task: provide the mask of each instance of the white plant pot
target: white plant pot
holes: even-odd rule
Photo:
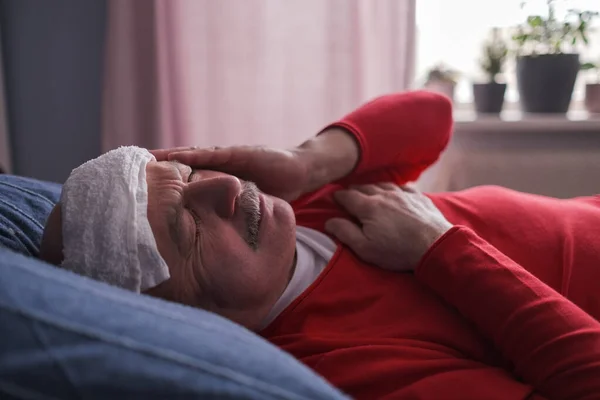
[[[588,112],[592,114],[600,114],[600,83],[595,84],[587,84],[585,92],[585,106]]]
[[[446,96],[451,100],[454,101],[454,95],[456,83],[455,82],[438,80],[434,80],[426,82],[425,87],[428,90],[435,92],[440,93]]]

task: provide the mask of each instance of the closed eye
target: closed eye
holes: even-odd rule
[[[201,231],[201,220],[197,213],[192,210],[193,209],[188,209],[188,210],[194,221],[195,225],[195,240],[198,241]]]
[[[187,178],[187,183],[191,183],[192,181],[192,179],[194,175],[194,171],[190,168],[190,172]]]

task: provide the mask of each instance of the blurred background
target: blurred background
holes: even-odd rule
[[[464,0],[417,0],[417,10],[416,17],[417,25],[416,38],[417,42],[416,67],[416,78],[424,81],[429,70],[438,63],[443,63],[459,72],[455,96],[456,101],[461,104],[462,109],[468,108],[474,102],[471,87],[472,82],[485,80],[485,73],[480,66],[480,61],[483,56],[482,44],[488,37],[492,28],[499,28],[509,47],[516,48],[516,44],[511,42],[511,33],[531,15],[547,16],[547,0],[522,2],[522,0],[486,1]],[[593,60],[600,63],[600,19],[593,18],[591,25],[588,29],[589,45],[577,48],[582,60]],[[516,83],[515,64],[515,57],[507,57],[502,76],[508,84],[505,100],[510,108],[518,108],[519,96]],[[559,20],[572,9],[587,11],[600,12],[600,1],[596,0],[555,1]],[[573,94],[575,108],[583,106],[585,86],[589,73],[581,73],[578,78]]]
[[[486,0],[45,0],[0,0],[0,167],[3,171],[62,183],[74,167],[114,147],[131,144],[151,148],[191,145],[261,144],[282,147],[296,145],[318,132],[323,126],[377,95],[420,88],[442,92],[453,100],[456,120],[453,139],[440,161],[418,183],[426,191],[457,190],[481,184],[496,184],[534,193],[564,197],[600,193],[600,16],[600,0]]]

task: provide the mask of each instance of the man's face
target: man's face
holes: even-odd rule
[[[291,207],[283,200],[263,194],[254,185],[227,174],[205,170],[192,171],[190,167],[172,162],[150,162],[146,167],[148,190],[148,217],[160,252],[169,267],[171,279],[146,292],[151,295],[213,311],[252,329],[257,329],[286,287],[292,272],[295,253],[295,219]]]

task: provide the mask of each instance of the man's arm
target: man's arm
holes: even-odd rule
[[[312,192],[327,184],[338,180],[350,174],[355,168],[360,156],[360,149],[359,144],[349,132],[338,127],[332,126],[323,131],[315,137],[308,140],[296,148],[292,150],[303,162],[302,162],[308,172],[308,178],[307,185],[302,192],[303,194]]]
[[[400,188],[390,183],[375,185],[367,185],[337,192],[334,198],[360,223],[335,217],[326,223],[326,229],[354,251],[362,259],[374,265],[393,271],[415,271],[416,279],[433,291],[475,325],[481,334],[488,338],[513,366],[514,373],[533,386],[538,394],[551,399],[600,399],[600,323],[482,239],[466,227],[453,227],[426,196],[408,187]]]
[[[476,325],[483,334],[490,338],[507,359],[513,363],[515,373],[534,386],[539,393],[551,399],[600,399],[600,323],[479,237],[470,229],[463,227],[454,227],[435,243],[425,256],[415,271],[417,279],[430,288]]]
[[[334,181],[343,185],[384,181],[402,184],[417,179],[421,172],[436,161],[449,140],[452,127],[452,107],[450,101],[442,95],[424,91],[413,91],[382,96],[362,106],[339,121],[328,126],[319,134],[299,146],[285,150],[259,146],[236,146],[221,148],[202,148],[186,147],[151,151],[158,161],[175,160],[196,168],[212,169],[235,175],[242,179],[253,181],[266,193],[292,201]]]
[[[304,143],[296,149],[304,160],[311,172],[310,183],[304,193],[310,192],[324,185],[343,178],[348,183],[361,183],[383,179],[401,184],[417,179],[421,172],[436,161],[449,140],[452,128],[452,107],[450,101],[441,95],[425,91],[413,91],[382,96],[362,106],[338,121],[325,128],[320,134]]]

